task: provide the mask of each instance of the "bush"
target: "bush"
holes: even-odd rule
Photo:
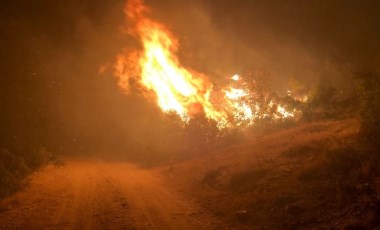
[[[305,103],[300,106],[302,111],[303,117],[304,120],[308,121],[326,119],[336,118],[343,112],[339,110],[339,106],[340,101],[337,94],[337,90],[331,86],[327,86],[323,84],[318,84],[314,89],[307,103]]]
[[[18,189],[23,178],[25,178],[32,170],[36,169],[44,164],[48,163],[52,158],[52,154],[45,148],[41,147],[40,149],[36,151],[29,154],[22,154],[18,152],[12,152],[8,149],[4,149],[0,150],[0,198],[9,195]]]

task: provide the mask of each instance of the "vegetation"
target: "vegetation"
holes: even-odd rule
[[[21,181],[29,174],[52,159],[53,157],[51,153],[42,147],[34,152],[29,153],[13,152],[7,149],[1,149],[0,152],[0,198],[9,195],[13,192],[17,190],[21,185]]]
[[[370,229],[379,224],[377,221],[380,217],[376,183],[376,169],[368,159],[368,155],[362,153],[360,148],[356,143],[357,134],[359,130],[359,122],[355,119],[331,121],[317,121],[300,124],[292,128],[271,133],[257,139],[253,139],[203,156],[199,159],[176,166],[174,178],[179,177],[181,181],[191,181],[184,190],[195,192],[200,202],[223,218],[228,220],[239,229],[248,229],[265,227],[271,229],[290,229],[322,227],[330,228],[334,226],[339,229],[343,228]]]
[[[347,98],[340,98],[334,88],[321,85],[317,87],[309,101],[301,104],[290,97],[284,99],[289,104],[302,110],[304,115],[300,122],[293,126],[267,134],[213,153],[195,162],[182,163],[174,177],[185,177],[193,171],[197,171],[199,177],[186,188],[192,192],[196,191],[201,203],[222,217],[230,220],[231,224],[243,229],[261,228],[286,229],[332,228],[341,229],[371,229],[380,226],[380,171],[379,167],[380,157],[378,153],[380,133],[380,75],[376,73],[358,74],[358,92]]]

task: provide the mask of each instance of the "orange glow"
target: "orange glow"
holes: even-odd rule
[[[240,77],[238,74],[234,74],[236,75],[233,75],[231,79],[235,81],[237,81],[241,78]]]
[[[127,4],[125,10],[128,22],[134,25],[127,30],[130,34],[138,39],[142,47],[141,51],[133,51],[127,50],[122,54],[118,56],[115,66],[115,74],[118,78],[120,87],[126,92],[129,92],[131,82],[137,83],[141,91],[145,92],[145,96],[149,98],[154,98],[158,106],[165,112],[174,112],[180,116],[183,121],[187,121],[197,114],[203,114],[208,118],[216,121],[220,128],[234,127],[243,124],[253,124],[255,119],[264,117],[261,104],[252,100],[254,92],[248,89],[245,83],[237,73],[230,78],[233,82],[229,85],[221,88],[225,97],[217,98],[217,102],[210,100],[213,90],[213,85],[204,74],[182,66],[177,55],[179,44],[177,40],[165,26],[148,17],[149,9],[143,5],[142,0],[130,0]],[[284,107],[279,106],[277,110],[277,115],[273,119],[290,117],[293,115],[286,111]]]
[[[178,42],[172,34],[162,25],[152,20],[146,16],[147,9],[140,0],[128,1],[126,8],[127,17],[135,22],[135,27],[132,33],[137,35],[140,40],[144,50],[138,54],[137,62],[129,55],[120,55],[117,62],[122,64],[117,67],[117,74],[119,78],[119,83],[121,87],[127,90],[129,86],[129,80],[131,78],[131,72],[125,71],[127,61],[133,61],[127,65],[135,65],[135,71],[140,77],[139,81],[145,88],[154,93],[159,107],[166,112],[174,111],[185,120],[199,112],[204,112],[207,117],[221,123],[225,123],[225,116],[221,113],[215,110],[209,99],[212,89],[212,84],[202,74],[190,69],[183,68],[180,63],[176,55],[178,48]],[[202,109],[193,109],[195,105]]]

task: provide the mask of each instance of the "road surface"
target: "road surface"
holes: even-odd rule
[[[167,186],[161,174],[156,170],[143,169],[128,163],[80,160],[69,160],[62,166],[50,165],[33,174],[27,187],[16,194],[0,202],[0,229],[182,229],[221,229],[216,220],[199,207],[184,196]]]

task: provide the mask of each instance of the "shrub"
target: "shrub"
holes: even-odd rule
[[[40,149],[34,152],[27,154],[22,154],[18,152],[13,152],[7,149],[0,150],[0,197],[3,197],[9,195],[13,192],[19,188],[21,180],[29,174],[32,170],[36,169],[44,164],[48,163],[52,158],[52,154],[45,148],[41,147]]]
[[[329,119],[338,117],[343,111],[339,111],[339,103],[341,102],[338,97],[336,89],[330,86],[327,86],[323,84],[318,84],[314,89],[310,96],[308,102],[303,104],[300,106],[302,111],[303,117],[304,120],[309,121],[314,120]]]

